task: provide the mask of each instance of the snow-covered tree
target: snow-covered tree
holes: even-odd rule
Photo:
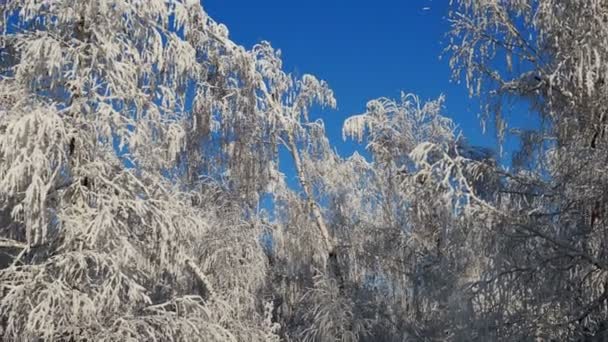
[[[477,243],[470,231],[470,223],[484,218],[478,216],[488,204],[477,195],[491,180],[484,175],[492,160],[472,153],[452,122],[442,114],[444,97],[422,104],[416,96],[403,94],[399,101],[383,98],[368,102],[366,113],[349,118],[344,124],[344,134],[364,142],[372,157],[372,162],[366,166],[366,177],[358,178],[354,187],[344,187],[357,189],[338,201],[336,210],[344,224],[344,238],[352,237],[347,244],[353,246],[351,262],[367,281],[359,281],[362,286],[369,288],[371,278],[373,286],[371,306],[375,305],[378,318],[372,333],[386,341],[437,339],[455,339],[454,328],[470,309],[462,290],[463,285],[479,271],[479,261],[471,248]]]
[[[348,119],[344,127],[344,134],[365,143],[372,156],[371,162],[357,154],[345,159],[339,157],[331,148],[320,122],[309,126],[309,141],[299,151],[300,179],[306,178],[308,189],[302,189],[304,199],[311,201],[317,208],[334,244],[333,254],[327,254],[326,245],[321,244],[317,220],[302,197],[284,187],[275,191],[277,220],[279,227],[275,230],[272,275],[281,325],[289,339],[312,341],[394,341],[444,338],[453,334],[449,324],[456,322],[456,313],[467,311],[461,307],[461,287],[481,269],[470,247],[476,243],[468,232],[468,223],[476,219],[481,206],[488,205],[474,194],[484,183],[478,178],[488,167],[488,160],[473,158],[451,121],[441,114],[443,98],[422,105],[417,97],[404,94],[399,102],[384,98],[369,102],[366,113]],[[466,210],[467,220],[457,220]]]
[[[470,146],[443,112],[443,97],[423,103],[414,95],[371,100],[364,113],[347,119],[342,133],[365,146],[367,155],[338,156],[327,139],[323,122],[310,120],[310,112],[321,106],[337,106],[329,85],[309,74],[297,77],[283,70],[281,52],[264,41],[247,50],[230,39],[228,29],[208,16],[198,1],[141,0],[2,0],[0,46],[0,340],[17,341],[270,341],[563,340],[602,337],[608,323],[608,268],[605,194],[608,190],[606,115],[608,108],[608,5],[602,0],[559,1],[555,0],[453,0],[450,56],[455,78],[463,77],[471,94],[482,98],[482,121],[494,123],[500,139],[520,138],[521,145],[509,167],[500,166],[492,152]],[[512,127],[505,112],[511,103],[528,103],[537,121],[529,127]],[[281,170],[285,163],[293,164],[297,185],[291,188]]]
[[[479,229],[486,237],[480,254],[490,259],[489,267],[478,282],[473,284],[477,326],[477,338],[518,340],[537,339],[550,340],[601,339],[606,337],[608,287],[606,245],[606,175],[608,138],[605,133],[608,86],[605,81],[608,70],[608,5],[603,1],[592,0],[570,1],[483,1],[460,0],[455,2],[452,20],[451,62],[456,76],[463,76],[472,94],[482,96],[485,119],[495,122],[500,137],[520,137],[521,149],[516,151],[510,170],[498,169],[494,172],[502,179],[494,192],[494,209],[487,212],[494,220],[491,231]],[[512,102],[530,104],[530,117],[537,123],[524,127],[514,127],[504,114]]]
[[[0,334],[4,340],[116,340],[209,341],[248,340],[268,341],[276,338],[271,308],[260,296],[265,281],[266,259],[258,240],[263,228],[257,221],[245,221],[241,206],[215,181],[183,182],[180,176],[193,118],[191,91],[194,86],[199,92],[218,85],[201,81],[230,64],[250,66],[239,61],[240,54],[224,56],[219,50],[233,49],[224,26],[211,21],[196,1],[6,1],[2,3],[0,54],[0,249],[2,260],[0,272]],[[229,94],[212,93],[208,98],[207,110],[215,111]]]
[[[197,2],[163,1],[125,1],[98,2],[92,1],[7,1],[3,9],[1,138],[2,254],[3,299],[0,305],[5,338],[55,339],[270,340],[276,337],[276,309],[263,298],[268,264],[258,240],[268,229],[256,215],[259,196],[269,192],[278,198],[290,197],[310,221],[311,245],[323,246],[317,256],[320,268],[333,253],[334,243],[308,184],[304,161],[305,146],[318,140],[317,123],[308,122],[309,108],[314,104],[335,106],[334,96],[325,83],[308,74],[298,80],[283,71],[279,52],[263,41],[249,51],[229,40],[227,28],[208,17]],[[278,147],[289,149],[304,192],[301,196],[284,186],[283,175],[278,172]],[[37,300],[25,303],[31,293]],[[51,291],[56,297],[45,298]]]

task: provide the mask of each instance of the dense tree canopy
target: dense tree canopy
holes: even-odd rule
[[[230,39],[228,29],[208,16],[198,1],[156,0],[58,1],[0,0],[0,189],[0,341],[514,341],[602,340],[608,337],[608,200],[608,141],[606,115],[608,108],[608,5],[604,0],[453,0],[448,53],[454,76],[482,101],[482,122],[495,124],[500,139],[519,138],[520,148],[504,166],[495,152],[471,146],[445,114],[444,97],[424,103],[414,95],[370,100],[363,112],[345,121],[342,134],[365,147],[367,155],[339,156],[326,138],[324,122],[311,120],[310,112],[320,106],[337,107],[330,85],[312,75],[294,76],[283,69],[280,52],[264,41],[247,50]],[[513,101],[529,105],[528,115],[541,123],[530,127],[512,127],[503,110]],[[291,158],[299,185],[289,187],[281,170],[286,158]]]

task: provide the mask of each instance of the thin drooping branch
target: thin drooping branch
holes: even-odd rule
[[[28,245],[24,243],[15,240],[3,238],[0,238],[0,248],[15,248],[24,249],[28,247]]]
[[[210,300],[214,298],[215,292],[207,276],[196,264],[193,260],[187,259],[185,262],[186,265],[196,277],[200,282],[204,288],[204,300]]]

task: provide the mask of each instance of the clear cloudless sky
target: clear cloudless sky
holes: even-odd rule
[[[355,143],[342,141],[341,126],[348,116],[363,112],[367,101],[382,96],[398,98],[401,91],[418,94],[422,100],[434,99],[441,94],[447,95],[445,114],[454,120],[472,144],[495,148],[496,140],[493,133],[483,135],[477,115],[479,107],[478,102],[470,99],[464,85],[449,81],[451,74],[448,64],[448,56],[440,57],[448,42],[447,33],[450,27],[447,18],[449,7],[449,0],[378,0],[372,1],[350,0],[203,0],[204,9],[217,21],[226,24],[234,41],[248,49],[261,40],[270,41],[274,47],[282,50],[285,70],[298,74],[309,73],[327,81],[335,93],[338,104],[337,110],[318,112],[315,117],[323,118],[329,139],[343,157],[350,155],[356,147]]]

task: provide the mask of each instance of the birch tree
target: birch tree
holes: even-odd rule
[[[0,272],[0,313],[2,323],[0,332],[5,340],[181,340],[274,340],[276,336],[270,308],[256,295],[263,285],[266,262],[259,244],[260,226],[244,222],[239,204],[221,199],[223,190],[212,182],[185,188],[167,173],[177,169],[184,154],[189,120],[187,88],[214,67],[205,50],[214,48],[208,43],[193,44],[196,37],[207,36],[210,41],[227,41],[224,27],[208,19],[198,2],[134,1],[4,1],[2,11],[0,106],[0,194],[2,198],[0,240],[3,262]]]
[[[372,296],[379,317],[372,332],[386,341],[410,340],[457,339],[454,327],[460,325],[470,309],[462,287],[479,272],[482,263],[471,250],[478,242],[471,228],[472,221],[477,224],[484,219],[482,214],[487,203],[478,194],[493,181],[487,171],[492,162],[489,155],[472,153],[472,149],[460,135],[452,121],[443,115],[443,97],[423,104],[416,96],[404,93],[399,101],[385,98],[370,101],[364,114],[353,116],[344,123],[344,134],[365,143],[372,156],[372,162],[368,166],[369,178],[359,186],[363,201],[350,199],[339,204],[353,203],[364,207],[341,212],[343,219],[350,223],[344,229],[363,229],[358,233],[346,233],[360,237],[349,241],[354,246],[353,259],[362,275],[373,273],[375,281]],[[359,213],[349,219],[348,212]],[[369,287],[364,281],[359,284]]]
[[[521,144],[510,170],[496,169],[502,184],[494,193],[497,199],[494,212],[488,212],[494,219],[493,232],[486,237],[485,254],[492,260],[486,274],[473,287],[479,325],[476,337],[482,339],[525,339],[564,340],[603,338],[606,324],[606,222],[605,218],[606,166],[606,96],[607,20],[608,8],[603,1],[464,1],[455,1],[451,17],[452,27],[451,63],[456,77],[463,76],[472,95],[478,95],[483,99],[485,117],[496,124],[499,135],[520,137]],[[509,99],[529,104],[531,110],[526,115],[540,119],[538,127],[514,127],[503,114]]]

